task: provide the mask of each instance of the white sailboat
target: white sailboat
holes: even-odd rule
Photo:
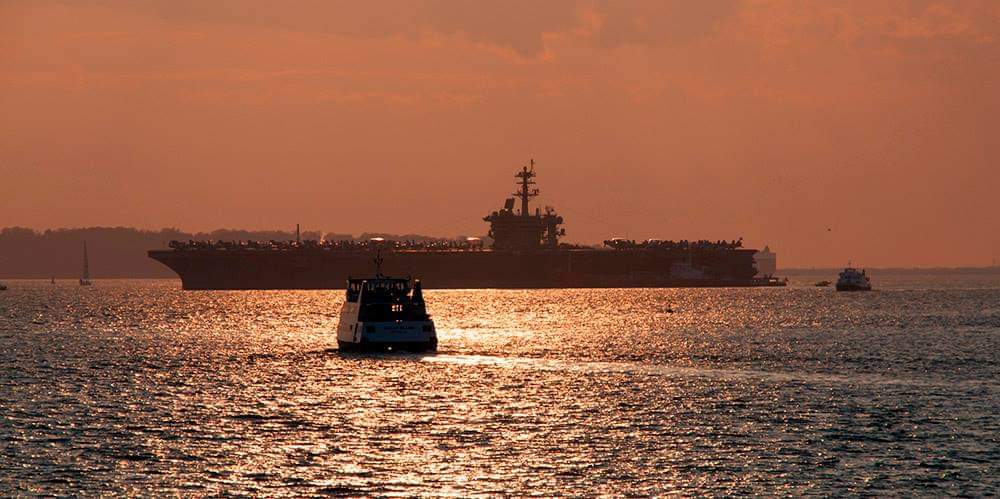
[[[83,271],[82,276],[79,280],[79,284],[82,286],[89,286],[93,283],[90,280],[89,267],[89,263],[86,244],[84,241],[83,248]]]

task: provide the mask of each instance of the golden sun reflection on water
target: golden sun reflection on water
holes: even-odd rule
[[[1000,412],[998,290],[899,290],[848,297],[818,289],[430,291],[426,295],[442,341],[437,355],[366,355],[338,353],[334,334],[342,292],[182,292],[171,282],[101,281],[91,289],[15,284],[0,304],[0,347],[6,367],[0,374],[0,439],[9,450],[0,488],[25,495],[86,490],[109,494],[402,495],[585,495],[874,493],[905,490],[917,479],[937,484],[939,492],[987,492],[998,477],[995,437]]]

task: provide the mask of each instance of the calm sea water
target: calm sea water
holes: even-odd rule
[[[12,281],[0,299],[0,490],[4,494],[90,494],[443,495],[854,494],[988,494],[1000,490],[1000,277],[994,276],[874,276],[878,292],[847,294],[808,285],[816,278],[801,277],[784,289],[432,291],[426,295],[439,329],[440,351],[437,355],[344,355],[337,353],[334,332],[343,295],[339,291],[183,292],[178,281],[99,281],[89,289],[70,282]]]

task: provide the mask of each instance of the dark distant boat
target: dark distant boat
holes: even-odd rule
[[[0,284],[0,291],[4,291],[8,289],[8,288],[5,284],[1,283]]]
[[[349,278],[347,283],[346,298],[341,310],[337,333],[338,346],[341,351],[374,350],[437,351],[437,339],[434,324],[426,311],[420,281],[407,278],[392,278],[381,273],[382,258],[380,250],[375,259],[376,271],[374,276],[366,278]]]
[[[387,274],[420,276],[432,288],[574,288],[786,286],[785,280],[759,275],[754,258],[758,251],[743,247],[742,240],[673,240],[649,239],[643,242],[612,237],[599,248],[561,243],[563,218],[550,207],[530,209],[529,201],[540,193],[536,187],[534,161],[515,174],[517,191],[499,208],[481,219],[489,224],[490,245],[477,238],[453,241],[386,241],[380,248],[391,256],[386,263]],[[374,249],[369,242],[347,241],[171,241],[168,249],[148,251],[148,255],[178,273],[184,289],[342,289],[350,275],[367,275]]]
[[[817,287],[826,287],[833,283],[832,282],[828,280],[822,280],[815,283],[816,288]]]
[[[90,280],[89,266],[89,262],[86,243],[84,241],[83,248],[83,271],[82,276],[79,281],[80,286],[89,286],[93,283]],[[53,281],[54,284],[54,278]]]
[[[837,291],[871,291],[871,286],[870,280],[864,270],[858,270],[849,266],[842,271],[836,284]]]

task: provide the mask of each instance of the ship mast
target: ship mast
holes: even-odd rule
[[[535,183],[534,159],[515,174],[517,190],[512,197],[506,198],[503,209],[486,216],[482,219],[490,223],[489,237],[493,238],[492,248],[506,250],[532,250],[558,247],[558,238],[564,235],[565,231],[559,227],[564,220],[549,207],[542,213],[536,208],[536,212],[531,214],[529,204],[531,198],[539,195],[539,190],[534,187]],[[515,198],[519,198],[521,202],[520,214],[515,207]]]
[[[89,268],[89,261],[87,251],[87,246],[85,241],[83,244],[83,269],[82,280],[86,281],[90,279]]]
[[[538,195],[540,191],[536,188],[532,189],[528,186],[536,184],[532,179],[536,175],[534,171],[534,160],[530,159],[530,168],[527,166],[523,167],[521,171],[515,174],[515,177],[520,179],[519,182],[520,186],[518,191],[513,194],[521,199],[521,215],[525,217],[530,216],[529,209],[529,199]]]

